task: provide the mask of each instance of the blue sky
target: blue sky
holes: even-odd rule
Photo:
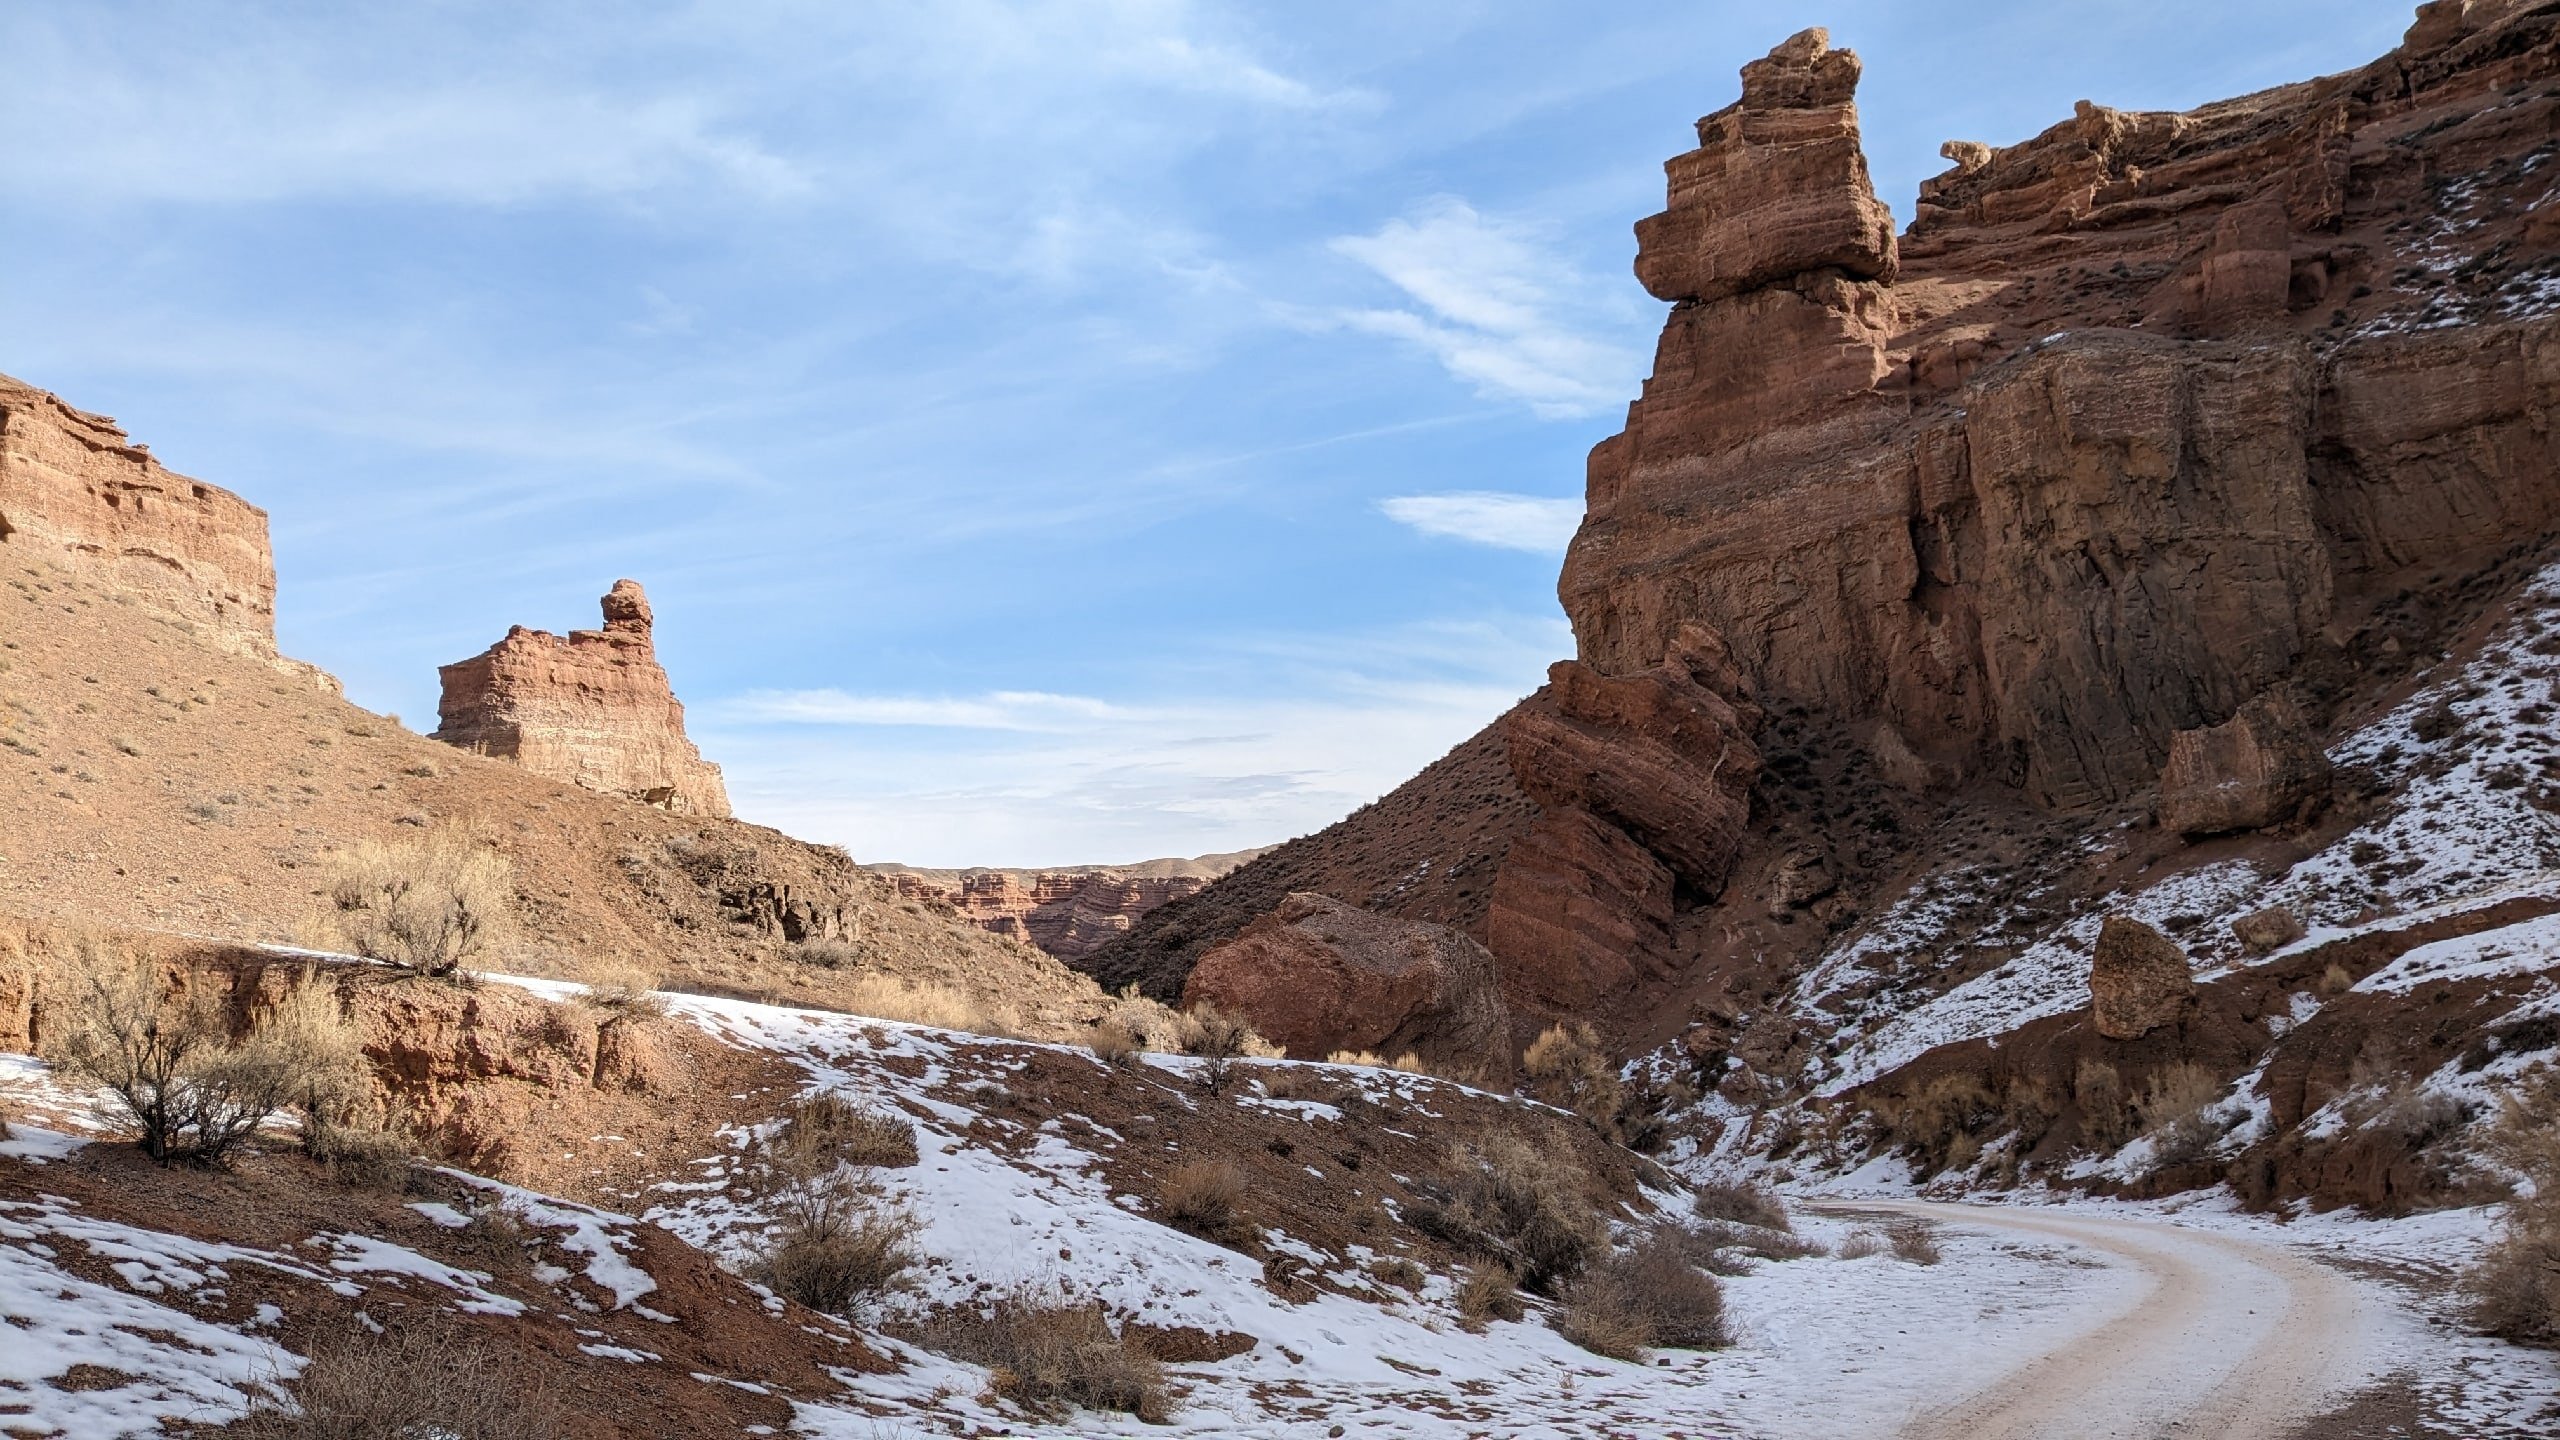
[[[1552,587],[1590,445],[1613,430],[1646,370],[1662,311],[1630,279],[1631,223],[1661,205],[1661,166],[1736,89],[1736,67],[1809,23],[1862,54],[1870,163],[1899,218],[1948,137],[2011,143],[2066,117],[2074,100],[2175,108],[2359,64],[2396,43],[2408,6],[2359,0],[2112,4],[1295,3],[1248,7],[1165,0],[422,4],[19,4],[0,9],[10,201],[0,212],[0,369],[117,416],[174,467],[240,491],[273,513],[284,648],[339,673],[355,700],[431,729],[437,664],[475,653],[513,624],[588,626],[611,579],[638,577],[657,603],[662,654],[743,815],[880,860],[1028,865],[1206,852],[1303,834],[1389,788],[1498,713],[1571,648]]]

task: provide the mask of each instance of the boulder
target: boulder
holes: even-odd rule
[[[2173,940],[2149,924],[2127,916],[2113,915],[2105,919],[2095,949],[2090,977],[2093,1019],[2098,1033],[2111,1040],[2132,1040],[2180,1019],[2194,992],[2194,980],[2186,955]]]
[[[2273,905],[2233,920],[2230,928],[2235,939],[2252,955],[2268,954],[2303,937],[2305,930],[2299,918],[2287,906]]]
[[[1298,892],[1225,944],[1207,952],[1189,974],[1183,993],[1185,1006],[1211,1006],[1242,1017],[1295,1058],[1320,1059],[1337,1050],[1371,1051],[1391,1058],[1409,1050],[1440,1072],[1502,1078],[1510,1071],[1508,1021],[1494,958],[1480,943],[1446,927],[1369,912],[1326,895]]]
[[[2272,691],[2253,699],[2221,725],[2179,731],[2172,737],[2168,761],[2160,780],[2159,820],[2163,828],[2187,835],[2202,836],[2265,828],[2308,817],[2328,798],[2332,778],[2330,765],[2292,705]]]

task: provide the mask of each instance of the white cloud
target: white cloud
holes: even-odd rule
[[[1026,689],[962,697],[868,696],[839,691],[752,695],[693,706],[697,741],[725,770],[741,815],[809,838],[842,843],[863,859],[949,865],[1090,863],[1238,849],[1312,832],[1408,779],[1542,682],[1545,664],[1570,648],[1569,632],[1551,617],[1510,617],[1498,622],[1407,626],[1365,635],[1307,635],[1238,644],[1221,663],[1154,670],[1158,697],[1129,705]]]
[[[1543,554],[1563,554],[1583,517],[1584,505],[1580,500],[1475,491],[1391,497],[1378,503],[1380,510],[1390,518],[1425,534],[1489,546]]]
[[[1448,371],[1489,397],[1523,401],[1540,416],[1566,418],[1594,414],[1626,401],[1642,373],[1641,356],[1626,344],[1597,334],[1618,318],[1607,294],[1537,244],[1523,228],[1483,215],[1459,199],[1443,196],[1368,235],[1337,237],[1330,248],[1370,269],[1405,293],[1417,308],[1362,308],[1336,312],[1336,323],[1409,343],[1433,355]]]

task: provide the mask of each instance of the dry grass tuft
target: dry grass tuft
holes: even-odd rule
[[[1861,1230],[1854,1233],[1841,1242],[1835,1253],[1837,1258],[1844,1260],[1856,1260],[1868,1258],[1886,1253],[1890,1247],[1885,1237],[1871,1230]]]
[[[1693,1266],[1680,1235],[1656,1232],[1627,1249],[1594,1262],[1564,1290],[1564,1306],[1551,1322],[1564,1337],[1593,1352],[1639,1362],[1651,1348],[1718,1349],[1731,1342],[1724,1321],[1721,1289],[1715,1279]]]
[[[1790,1231],[1792,1226],[1783,1205],[1774,1192],[1764,1187],[1740,1182],[1707,1182],[1694,1187],[1693,1211],[1701,1220],[1722,1221],[1774,1231]]]
[[[654,969],[639,962],[621,958],[591,960],[581,967],[580,979],[583,986],[580,1001],[613,1017],[640,1020],[659,1018],[667,1014],[667,1001],[658,993],[663,977]]]
[[[438,1323],[404,1325],[377,1336],[348,1327],[313,1344],[309,1362],[292,1386],[292,1405],[265,1401],[220,1433],[255,1440],[380,1440],[384,1437],[437,1437],[441,1440],[553,1440],[563,1422],[536,1375],[506,1351]]]
[[[782,1128],[761,1154],[767,1166],[784,1181],[813,1178],[841,1164],[862,1167],[901,1168],[918,1164],[920,1156],[914,1123],[904,1116],[856,1106],[834,1094],[820,1093],[800,1099],[786,1114]]]
[[[1540,1035],[1526,1050],[1522,1065],[1527,1089],[1537,1098],[1574,1112],[1612,1135],[1624,1095],[1618,1074],[1590,1024],[1575,1021],[1560,1022]]]
[[[1242,1213],[1245,1185],[1241,1171],[1223,1160],[1193,1160],[1176,1165],[1164,1177],[1158,1186],[1158,1207],[1167,1224],[1222,1245],[1243,1246],[1258,1237],[1258,1231]]]
[[[865,972],[838,991],[839,1003],[852,1013],[868,1017],[989,1035],[1010,1036],[1019,1029],[1013,1016],[999,1008],[992,1008],[952,987],[928,981],[902,980],[875,972]]]
[[[1114,1018],[1107,1017],[1095,1025],[1087,1043],[1094,1057],[1108,1067],[1115,1069],[1134,1067],[1145,1052],[1140,1040]]]
[[[1909,1218],[1893,1223],[1886,1232],[1887,1244],[1896,1258],[1909,1263],[1926,1266],[1937,1265],[1944,1256],[1934,1226],[1919,1218]]]
[[[2472,1323],[2484,1332],[2527,1343],[2560,1346],[2560,1071],[2546,1069],[2508,1098],[2484,1142],[2488,1156],[2530,1182],[2533,1193],[2511,1200],[2499,1237],[2462,1280]]]
[[[449,975],[491,957],[506,932],[513,895],[512,870],[504,856],[449,831],[393,842],[367,840],[331,858],[322,927],[323,943],[435,977]]]
[[[963,1307],[943,1311],[916,1329],[914,1339],[924,1346],[989,1368],[993,1391],[1050,1423],[1069,1422],[1078,1408],[1131,1414],[1148,1423],[1165,1423],[1173,1412],[1160,1363],[1136,1338],[1113,1328],[1101,1304],[1023,1292],[996,1298],[983,1308]]]
[[[1515,1323],[1525,1316],[1525,1308],[1517,1292],[1517,1279],[1509,1269],[1497,1263],[1487,1263],[1468,1269],[1454,1296],[1463,1328],[1480,1333],[1492,1319]]]

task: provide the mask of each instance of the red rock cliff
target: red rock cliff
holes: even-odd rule
[[[220,647],[276,660],[274,629],[275,578],[265,512],[230,492],[169,471],[109,418],[76,409],[50,393],[0,375],[0,557],[23,554],[100,579],[117,594],[186,624]]]
[[[604,628],[562,636],[518,626],[480,656],[441,667],[440,726],[432,738],[483,754],[514,760],[528,769],[596,791],[632,798],[682,813],[721,817],[731,814],[718,766],[705,761],[684,734],[683,711],[653,650],[651,609],[639,584],[619,579],[603,599]]]
[[[2158,782],[2176,735],[2224,724],[2253,703],[2300,714],[2315,733],[2343,705],[2380,693],[2512,564],[2560,531],[2560,8],[2521,0],[2436,0],[2397,51],[2362,69],[2172,115],[2093,106],[2019,145],[1947,144],[1955,168],[1923,185],[1916,221],[1896,238],[1868,180],[1853,98],[1860,62],[1809,30],[1744,68],[1741,99],[1698,123],[1699,147],[1668,162],[1667,209],[1638,225],[1637,277],[1673,308],[1627,425],[1590,454],[1587,513],[1559,580],[1579,652],[1532,698],[1407,787],[1151,916],[1088,968],[1171,994],[1197,959],[1299,891],[1460,928],[1494,953],[1515,1019],[1615,1012],[1638,1030],[1712,958],[1735,972],[1698,1006],[1732,1008],[1899,864],[1896,837],[1955,789],[2053,813],[2137,801]]]

